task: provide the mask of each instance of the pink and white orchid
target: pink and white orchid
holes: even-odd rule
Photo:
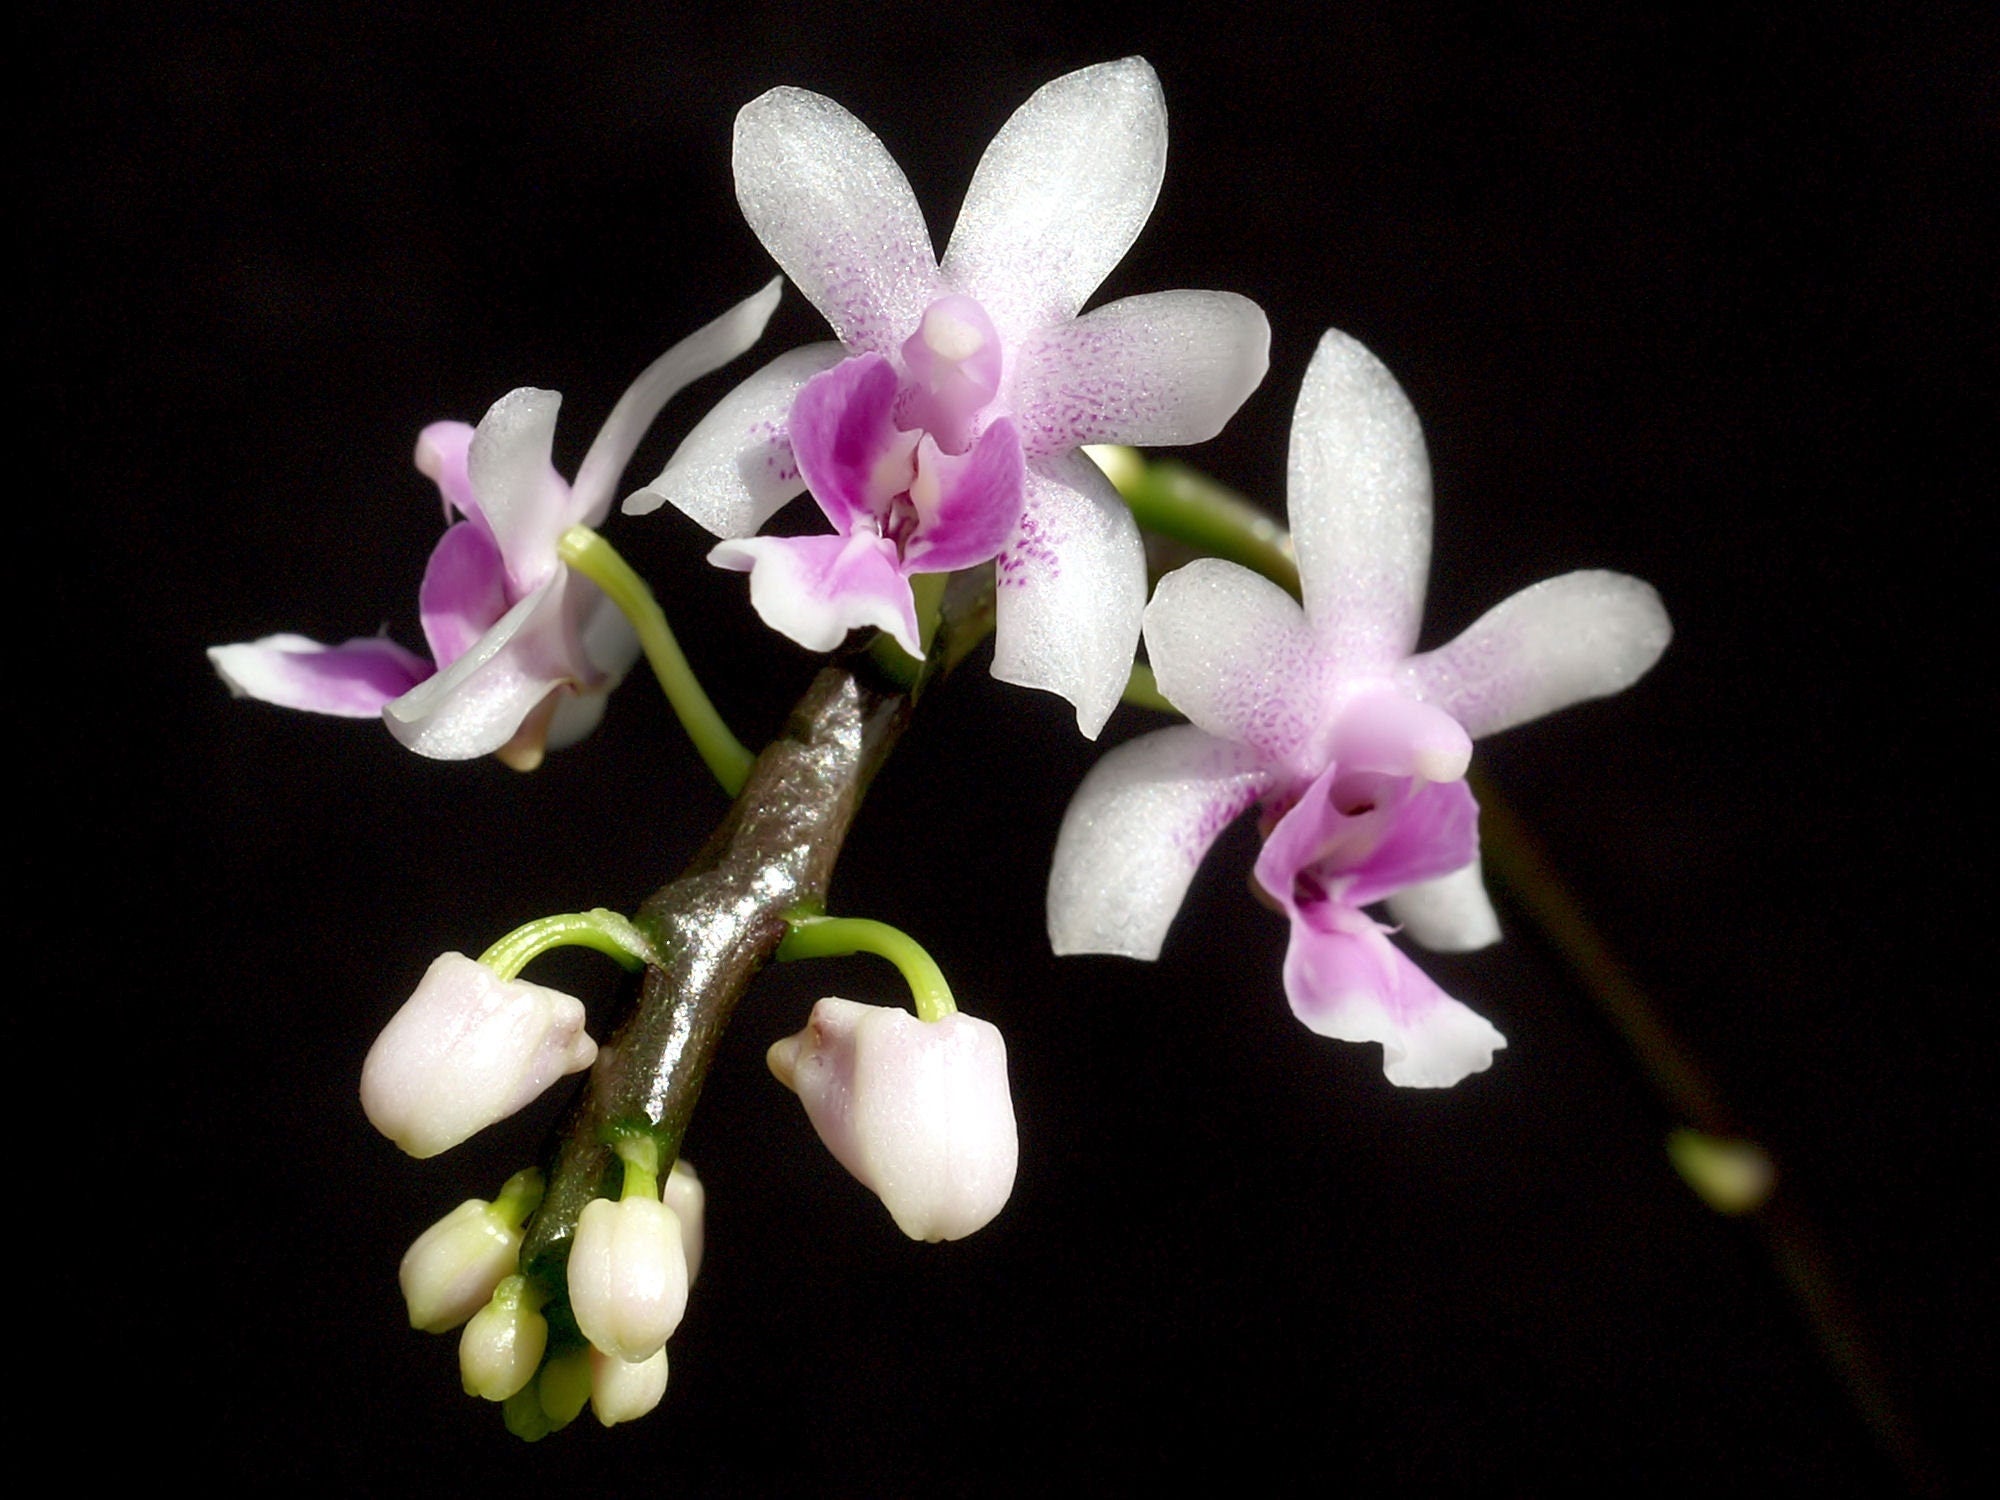
[[[1275,584],[1236,565],[1204,558],[1164,578],[1144,616],[1144,637],[1160,689],[1192,723],[1145,736],[1107,754],[1079,787],[1059,835],[1047,906],[1054,951],[1156,957],[1198,863],[1222,828],[1259,801],[1266,838],[1255,877],[1292,921],[1284,982],[1294,1013],[1323,1036],[1383,1044],[1387,1078],[1405,1086],[1447,1086],[1486,1067],[1504,1040],[1487,1022],[1437,988],[1362,909],[1384,899],[1413,935],[1438,948],[1478,947],[1499,934],[1477,870],[1476,807],[1462,780],[1474,739],[1630,685],[1658,659],[1672,632],[1655,591],[1632,577],[1588,570],[1550,579],[1509,598],[1441,649],[1415,655],[1431,540],[1430,474],[1417,416],[1387,370],[1354,339],[1329,331],[1312,359],[1295,413],[1289,459],[1290,510],[1304,609]]]
[[[1264,375],[1269,327],[1257,306],[1231,293],[1179,291],[1123,299],[1079,317],[1079,309],[1134,241],[1158,194],[1165,162],[1165,104],[1151,66],[1133,58],[1076,71],[1042,87],[1005,124],[982,157],[941,263],[910,187],[879,139],[834,101],[793,87],[769,91],[739,113],[733,154],[738,197],[752,228],[840,340],[784,354],[738,387],[688,436],[658,479],[625,502],[631,514],[672,503],[725,541],[710,554],[717,565],[751,572],[751,601],[768,624],[811,649],[831,649],[854,627],[875,626],[921,654],[909,576],[951,571],[998,559],[995,677],[1069,698],[1084,734],[1095,736],[1124,690],[1138,637],[1146,587],[1141,542],[1131,515],[1101,473],[1076,450],[1084,443],[1181,444],[1213,437]],[[808,488],[836,534],[799,537],[754,536],[800,490]]]
[[[289,633],[209,650],[211,661],[233,692],[279,705],[350,717],[383,717],[396,739],[429,758],[465,759],[495,752],[524,770],[595,728],[608,694],[638,657],[637,641],[621,613],[597,587],[562,564],[557,545],[570,526],[597,526],[608,513],[617,480],[654,417],[679,389],[744,353],[759,337],[781,294],[776,281],[675,346],[646,369],[615,405],[580,466],[574,487],[557,476],[550,459],[559,393],[522,387],[499,399],[477,425],[441,421],[425,428],[416,443],[416,465],[441,490],[447,526],[427,564],[419,596],[419,617],[433,661],[379,636],[329,646]]]

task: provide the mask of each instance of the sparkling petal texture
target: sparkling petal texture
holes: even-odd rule
[[[584,1031],[584,1007],[571,996],[525,982],[503,980],[484,965],[459,953],[448,953],[435,960],[413,994],[376,1039],[363,1066],[360,1095],[369,1120],[407,1152],[420,1158],[438,1154],[526,1105],[559,1078],[592,1065],[597,1046]]]
[[[1250,747],[1271,765],[1287,764],[1307,746],[1323,717],[1321,679],[1328,675],[1299,605],[1275,583],[1238,566],[1215,559],[1197,559],[1160,580],[1142,618],[1147,651],[1160,691],[1194,724],[1217,736]]]
[[[1656,591],[1642,581],[1610,571],[1580,571],[1543,581],[1508,598],[1443,648],[1414,658],[1404,667],[1405,678],[1426,701],[1439,705],[1477,738],[1492,734],[1576,703],[1622,691],[1655,665],[1671,639],[1671,626]]]
[[[1399,660],[1414,647],[1419,630],[1430,551],[1431,497],[1429,466],[1417,417],[1390,373],[1358,342],[1334,330],[1324,334],[1307,372],[1293,419],[1288,470],[1289,515],[1303,584],[1305,607],[1327,654],[1349,670],[1379,668]]]
[[[564,599],[567,570],[558,572],[540,588],[518,602],[462,656],[443,671],[384,706],[384,721],[398,741],[420,754],[436,759],[469,759],[497,751],[512,739],[528,715],[553,691],[571,679],[578,652],[571,644]]]
[[[1387,897],[1388,912],[1406,937],[1429,949],[1440,952],[1464,952],[1486,947],[1499,940],[1502,932],[1485,886],[1478,859],[1456,872],[1410,886]]]
[[[1075,705],[1079,729],[1094,739],[1122,696],[1135,654],[1146,597],[1144,553],[1134,517],[1100,470],[1080,453],[1031,461],[1024,479],[1024,507],[1017,535],[997,563],[997,616],[992,674],[1000,680],[1057,693]]]
[[[992,1024],[960,1012],[929,1023],[899,1009],[869,1006],[831,997],[818,1002],[806,1029],[772,1048],[772,1070],[798,1094],[815,1129],[839,1162],[880,1197],[903,1232],[918,1240],[959,1239],[986,1225],[1004,1206],[1013,1184],[1019,1152],[1002,1038]]]
[[[1166,110],[1158,79],[1144,59],[1129,58],[1072,72],[1043,86],[1008,120],[987,148],[974,174],[943,263],[946,280],[981,301],[1005,335],[1035,329],[1073,316],[1131,246],[1152,210],[1165,172]]]
[[[806,487],[793,456],[788,426],[792,405],[807,381],[849,357],[841,344],[828,342],[786,352],[740,384],[695,426],[654,481],[624,501],[625,514],[644,515],[669,503],[721,538],[749,536]]]
[[[1194,726],[1179,726],[1141,737],[1107,753],[1093,767],[1073,797],[1059,833],[1048,892],[1048,927],[1056,954],[1111,953],[1149,960],[1157,957],[1194,872],[1219,833],[1270,789],[1274,776],[1253,749],[1210,736]]]
[[[1174,291],[1126,298],[1035,334],[1021,346],[1009,400],[1020,416],[1023,448],[1031,455],[1066,451],[1083,444],[1175,445],[1202,442],[1216,435],[1262,379],[1268,367],[1269,327],[1262,310],[1243,297],[1221,292]]]
[[[209,660],[232,693],[285,707],[347,717],[374,718],[387,702],[406,693],[432,674],[429,662],[384,637],[362,637],[329,647],[297,634],[276,634],[248,643],[208,648]]]
[[[827,320],[850,352],[892,355],[942,289],[927,228],[908,183],[880,140],[838,103],[803,89],[780,87],[760,96],[738,113],[732,158],[738,199],[749,225],[783,270]]]
[[[502,555],[516,598],[540,586],[559,566],[554,544],[570,523],[571,495],[551,462],[553,434],[561,400],[559,393],[522,387],[496,401],[475,430],[468,456],[468,474],[482,514]]]
[[[829,651],[840,645],[850,630],[871,627],[888,632],[912,657],[922,657],[913,596],[896,557],[893,543],[864,531],[853,536],[757,537],[720,543],[708,555],[716,565],[751,573],[751,603],[766,624],[810,650]]]

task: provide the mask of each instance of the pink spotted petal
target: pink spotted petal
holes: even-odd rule
[[[839,646],[852,629],[872,627],[888,632],[909,655],[921,657],[914,602],[908,582],[899,569],[894,544],[865,530],[853,536],[761,537],[721,543],[709,553],[709,560],[718,566],[751,573],[751,603],[766,624],[810,650],[827,652]]]
[[[1133,516],[1101,471],[1080,453],[1035,460],[1027,466],[1023,511],[1017,533],[996,563],[997,611],[992,675],[1000,680],[1057,693],[1075,705],[1080,732],[1094,739],[1123,694],[1135,655],[1146,594],[1144,551]]]
[[[381,714],[385,704],[431,676],[432,664],[384,637],[364,637],[330,647],[296,634],[276,634],[253,642],[208,648],[211,663],[234,694],[290,708],[347,717],[368,718]]]
[[[420,590],[419,609],[424,634],[439,667],[449,667],[507,612],[505,568],[496,545],[478,524],[460,521],[445,532],[431,554]]]
[[[898,384],[895,368],[879,354],[851,358],[805,383],[793,405],[789,422],[792,451],[800,472],[823,513],[841,534],[875,522],[889,498],[909,488],[914,438],[898,432],[892,419]]]
[[[1002,417],[987,428],[970,453],[956,456],[944,454],[927,434],[918,445],[919,484],[911,491],[921,521],[904,550],[905,566],[911,572],[948,572],[991,560],[1012,540],[1022,515],[1024,484],[1024,460],[1013,422]],[[937,493],[932,499],[928,482],[934,475]]]
[[[438,485],[443,502],[445,519],[449,525],[455,513],[476,521],[481,515],[468,477],[467,458],[474,431],[470,424],[456,421],[431,423],[419,433],[415,454],[415,466]]]
[[[1213,438],[1262,379],[1268,366],[1269,328],[1263,312],[1245,298],[1220,291],[1172,291],[1124,299],[1036,333],[1020,349],[1009,403],[1020,423],[1024,448],[1032,454],[1059,452],[1087,443],[1116,443],[1143,446],[1191,444]]]
[[[782,86],[765,93],[738,112],[732,157],[738,200],[753,231],[802,293],[825,316],[849,351],[893,354],[941,289],[929,233],[908,182],[879,139],[838,103],[803,89]]]
[[[1448,1087],[1487,1067],[1506,1041],[1488,1022],[1446,994],[1390,942],[1372,920],[1349,908],[1330,905],[1295,916],[1283,974],[1293,1013],[1313,1032],[1341,1041],[1381,1043],[1388,1081],[1404,1087]]]

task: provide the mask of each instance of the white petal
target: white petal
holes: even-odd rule
[[[1135,655],[1147,595],[1143,547],[1134,518],[1102,472],[1078,453],[1031,461],[1026,470],[1023,516],[1015,540],[996,562],[997,614],[992,675],[1000,680],[1057,693],[1075,705],[1081,733],[1094,739],[1124,692]]]
[[[1549,579],[1517,593],[1488,612],[1448,645],[1410,660],[1403,669],[1404,678],[1421,696],[1453,715],[1475,738],[1492,734],[1578,702],[1613,694],[1632,684],[1656,662],[1671,639],[1671,625],[1655,590],[1636,578],[1606,571],[1580,571]]]
[[[1079,70],[1044,85],[1009,119],[988,147],[973,177],[943,263],[946,280],[980,301],[1004,336],[1013,339],[1073,316],[1130,247],[1152,210],[1164,173],[1167,116],[1158,79],[1143,58],[1129,58]]]
[[[767,625],[811,651],[830,651],[840,646],[851,630],[873,628],[889,633],[913,658],[922,656],[912,590],[896,565],[894,544],[870,532],[853,536],[757,537],[720,543],[708,555],[712,564],[733,570],[750,572],[750,602]]]
[[[1298,604],[1280,586],[1235,564],[1204,557],[1163,577],[1144,613],[1144,639],[1160,691],[1195,724],[1213,735],[1255,748],[1269,762],[1289,759],[1313,734],[1322,716],[1323,670],[1315,639]]]
[[[741,383],[693,428],[653,483],[624,500],[625,514],[647,514],[668,502],[721,538],[750,536],[805,487],[792,455],[788,432],[789,414],[798,392],[810,379],[848,357],[841,344],[826,342],[786,352]]]
[[[1009,400],[1026,450],[1030,455],[1063,451],[1084,444],[1177,445],[1204,441],[1216,435],[1261,380],[1268,367],[1269,326],[1260,308],[1243,297],[1221,292],[1174,291],[1124,299],[1031,337],[1021,350]]]
[[[1251,749],[1213,738],[1194,726],[1176,726],[1134,740],[1105,754],[1081,783],[1066,813],[1058,839],[1048,893],[1048,925],[1054,953],[1111,953],[1149,960],[1156,958],[1193,875],[1218,833],[1269,789],[1274,774]]]
[[[1429,466],[1416,414],[1388,371],[1361,344],[1335,330],[1325,333],[1305,376],[1292,427],[1289,464],[1289,512],[1308,615],[1329,650],[1354,669],[1382,669],[1414,648],[1420,624],[1431,540],[1431,491]]]
[[[1404,935],[1427,948],[1439,952],[1464,952],[1486,947],[1499,940],[1501,932],[1486,886],[1479,860],[1451,874],[1406,888],[1386,900],[1389,913]]]
[[[597,526],[608,514],[613,488],[648,427],[667,402],[687,385],[737,358],[757,342],[780,298],[783,279],[774,277],[764,288],[672,347],[644,370],[615,405],[579,467],[570,502],[570,523]]]
[[[569,523],[569,490],[551,464],[553,431],[561,401],[559,392],[520,387],[495,402],[475,429],[467,460],[470,485],[499,548],[516,592],[525,593],[542,585],[561,566],[554,548]]]
[[[733,157],[738,200],[753,231],[807,299],[825,316],[849,351],[892,355],[916,328],[923,310],[939,293],[939,280],[928,231],[906,178],[878,138],[838,103],[809,91],[781,86],[746,105],[737,117]]]
[[[565,570],[515,605],[467,653],[445,669],[384,707],[384,721],[397,740],[421,755],[438,759],[469,759],[494,752],[507,743],[552,689],[572,680],[581,664],[567,661],[563,655],[568,634],[561,612]]]

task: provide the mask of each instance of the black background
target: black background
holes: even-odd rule
[[[15,673],[29,986],[15,1010],[22,1071],[41,1093],[16,1211],[15,1291],[42,1400],[90,1415],[108,1440],[76,1460],[246,1485],[312,1480],[369,1491],[484,1481],[657,1483],[661,1493],[1123,1490],[1220,1463],[1335,1488],[1743,1485],[1844,1493],[1946,1478],[1985,1450],[1973,1390],[1993,1362],[1986,1311],[1990,966],[1980,645],[1991,637],[1991,245],[1994,31],[1977,6],[1804,7],[1697,24],[1674,6],[1205,8],[1173,21],[1051,6],[617,5],[501,13],[477,6],[27,6],[26,419],[16,430],[29,614]],[[940,243],[983,143],[1035,86],[1070,68],[1136,51],[1159,69],[1172,121],[1167,180],[1150,227],[1095,300],[1174,287],[1226,287],[1259,301],[1275,328],[1270,377],[1198,463],[1276,507],[1292,399],[1319,332],[1340,326],[1384,358],[1425,420],[1439,497],[1427,646],[1541,576],[1603,565],[1657,584],[1678,627],[1669,655],[1634,691],[1483,745],[1480,757],[1782,1170],[1827,1247],[1917,1445],[1885,1459],[1790,1302],[1756,1231],[1705,1211],[1666,1165],[1667,1113],[1600,1017],[1509,906],[1500,950],[1429,966],[1510,1037],[1493,1070],[1446,1093],[1394,1091],[1374,1050],[1322,1042],[1289,1017],[1278,980],[1285,928],[1245,894],[1250,832],[1237,828],[1203,869],[1160,965],[1049,957],[1039,893],[1061,808],[1093,757],[1061,703],[964,673],[936,698],[877,786],[835,883],[836,907],[909,927],[1010,1042],[1024,1160],[1008,1211],[964,1244],[913,1246],[829,1159],[760,1059],[826,990],[891,999],[887,973],[862,963],[766,975],[731,1029],[687,1145],[710,1190],[709,1250],[659,1413],[607,1435],[589,1420],[530,1450],[458,1389],[452,1341],[409,1332],[393,1282],[401,1247],[435,1217],[527,1160],[557,1100],[432,1163],[407,1162],[362,1119],[354,1084],[368,1041],[439,950],[479,948],[539,912],[634,903],[689,855],[724,807],[641,674],[596,737],[531,775],[412,758],[378,729],[229,701],[200,648],[289,628],[332,641],[381,626],[415,646],[415,585],[440,521],[408,454],[416,429],[530,383],[565,392],[557,460],[567,472],[632,373],[771,273],[733,204],[727,149],[734,110],[779,82],[833,94],[879,132],[910,176]],[[669,513],[613,526],[746,739],[774,730],[813,663],[760,628],[694,526]],[[635,486],[748,363],[674,404],[630,472]],[[611,1011],[610,966],[559,958],[537,971]],[[791,292],[756,360],[821,332]],[[1122,711],[1105,744],[1149,726]]]

